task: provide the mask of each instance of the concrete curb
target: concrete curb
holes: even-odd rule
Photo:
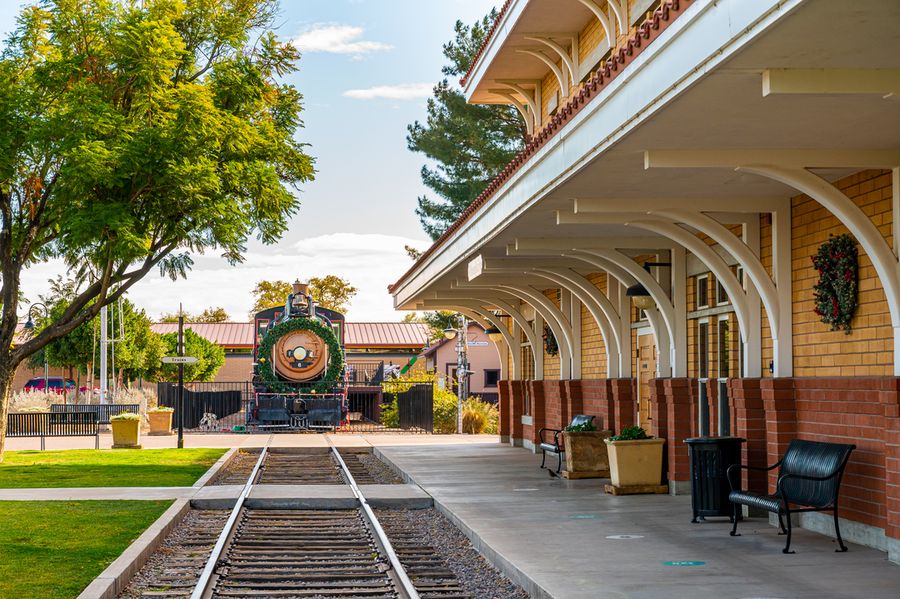
[[[520,586],[532,597],[536,599],[555,599],[549,592],[499,552],[495,550],[470,527],[452,511],[439,500],[432,495],[433,504],[436,509],[462,531],[476,549],[484,555],[485,559],[511,580]],[[427,489],[413,477],[404,471],[398,466],[378,447],[373,447],[373,453],[393,470],[401,476],[405,482],[417,485],[427,493]]]
[[[235,448],[231,448],[226,452],[210,467],[208,471],[197,480],[192,486],[194,488],[201,488],[214,479],[221,469],[224,468],[233,457],[239,449]]]
[[[181,522],[190,509],[190,501],[186,499],[178,499],[114,561],[81,592],[77,599],[115,599],[127,586],[131,580],[170,532]]]

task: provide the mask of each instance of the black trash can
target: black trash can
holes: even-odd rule
[[[731,504],[728,499],[730,487],[727,477],[727,470],[731,465],[741,463],[741,445],[746,439],[735,437],[702,437],[686,439],[690,454],[693,521],[695,523],[707,516],[726,516],[731,518],[733,513]]]

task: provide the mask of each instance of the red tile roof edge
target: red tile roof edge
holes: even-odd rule
[[[631,62],[677,18],[695,0],[664,0],[651,17],[644,21],[631,37],[615,48],[611,56],[606,62],[556,114],[491,182],[488,186],[464,211],[460,216],[419,258],[394,284],[388,286],[389,294],[413,273],[422,261],[429,257],[440,246],[508,181],[529,158],[533,155],[573,117]]]
[[[460,80],[460,84],[464,87],[482,56],[488,45],[494,36],[499,25],[505,16],[512,4],[512,0],[506,0],[497,15],[490,29],[487,33],[472,62],[468,70]]]

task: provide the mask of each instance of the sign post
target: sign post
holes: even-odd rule
[[[178,417],[178,433],[177,448],[183,448],[184,442],[183,435],[184,407],[183,400],[184,390],[183,386],[184,382],[184,363],[178,363],[178,388],[176,406]],[[183,312],[180,305],[178,324],[178,357],[184,357],[183,324],[184,319]]]

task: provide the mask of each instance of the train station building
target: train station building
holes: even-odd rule
[[[745,464],[774,464],[793,438],[856,444],[841,487],[842,530],[849,540],[880,549],[900,563],[900,266],[895,238],[900,208],[900,4],[890,0],[839,2],[804,0],[507,0],[462,87],[469,102],[514,105],[527,123],[530,141],[484,192],[390,289],[398,310],[456,309],[486,328],[499,328],[501,435],[504,441],[533,450],[542,427],[563,428],[575,414],[594,414],[602,426],[617,432],[634,423],[666,441],[665,477],[672,493],[683,493],[690,483],[686,438],[704,435],[741,436]],[[831,535],[830,515],[804,514],[802,525]],[[744,481],[759,488],[776,482],[764,474]]]

